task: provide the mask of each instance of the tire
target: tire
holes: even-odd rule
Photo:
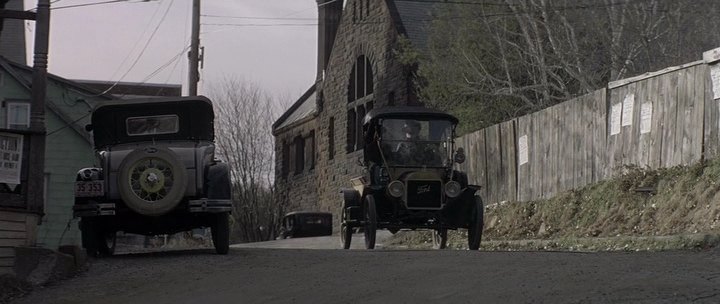
[[[374,249],[376,241],[377,221],[377,217],[375,201],[373,195],[367,195],[365,201],[364,211],[365,223],[364,229],[365,245],[366,249]]]
[[[215,215],[214,222],[211,227],[211,232],[214,246],[217,254],[226,255],[229,251],[229,237],[230,233],[229,220],[229,214],[224,212]]]
[[[114,254],[116,246],[116,232],[105,231],[98,221],[95,219],[89,219],[85,218],[81,220],[81,229],[82,245],[85,249],[88,256],[94,257],[109,256]]]
[[[87,218],[83,218],[80,223],[81,231],[82,247],[85,248],[87,255],[91,257],[97,257],[99,248],[98,239],[99,239],[98,234],[95,223],[92,219]]]
[[[134,150],[127,155],[120,165],[117,185],[121,198],[128,207],[141,215],[156,216],[162,215],[175,208],[184,196],[187,184],[187,175],[185,167],[179,160],[175,153],[166,148],[158,147],[147,147]]]
[[[346,203],[347,202],[343,201],[341,213],[340,232],[341,244],[344,249],[350,249],[352,239],[353,231],[353,227],[348,227],[347,220],[348,215],[347,214]]]
[[[479,249],[482,237],[484,221],[484,206],[482,200],[479,196],[474,196],[475,204],[473,211],[472,218],[468,230],[468,242],[469,250],[477,250]]]
[[[447,247],[448,231],[446,228],[440,228],[442,229],[433,230],[432,233],[433,248],[436,249],[444,249]]]
[[[98,252],[100,256],[112,256],[115,252],[117,236],[116,232],[104,231],[98,235]]]

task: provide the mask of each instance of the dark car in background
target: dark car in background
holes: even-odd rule
[[[217,253],[226,254],[229,249],[229,215],[232,208],[229,166],[215,158],[214,129],[214,114],[212,102],[203,96],[111,101],[99,105],[92,113],[91,124],[85,128],[93,133],[98,167],[81,169],[77,174],[75,188],[74,216],[80,218],[83,247],[93,256],[113,254],[118,231],[149,236],[181,232],[197,228],[210,227],[213,241]]]
[[[281,221],[281,226],[279,236],[280,239],[291,238],[308,237],[332,235],[332,214],[328,212],[295,211],[286,214]]]

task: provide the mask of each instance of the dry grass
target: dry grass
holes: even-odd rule
[[[720,159],[691,166],[654,170],[632,167],[623,168],[617,178],[560,194],[553,199],[530,202],[507,202],[486,207],[484,242],[494,249],[512,248],[517,245],[503,246],[498,244],[522,240],[551,240],[564,248],[573,247],[572,243],[581,243],[588,239],[631,238],[630,247],[612,245],[602,246],[582,245],[598,249],[606,248],[621,249],[663,249],[697,247],[686,237],[678,237],[671,241],[666,240],[666,236],[705,235],[720,235]],[[395,246],[430,247],[430,233],[401,233],[392,241]],[[452,247],[463,248],[466,244],[463,232],[450,233],[450,243]],[[654,188],[656,193],[638,192],[637,188]],[[546,242],[537,242],[528,248],[536,248],[538,243],[547,246]],[[662,245],[652,245],[660,238]]]

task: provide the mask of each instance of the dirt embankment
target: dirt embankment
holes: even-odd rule
[[[720,232],[720,158],[688,167],[651,170],[635,167],[623,167],[616,178],[560,194],[553,199],[521,203],[517,202],[507,202],[486,206],[484,240],[484,249],[519,249],[628,250],[669,249],[712,246],[718,243]],[[398,246],[420,247],[429,246],[431,238],[429,233],[401,233],[394,238],[393,243]],[[450,235],[450,246],[460,248],[466,247],[464,232],[457,232]]]

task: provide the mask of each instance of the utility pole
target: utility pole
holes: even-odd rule
[[[38,0],[37,8],[34,50],[34,58],[32,82],[30,128],[32,132],[30,136],[30,147],[28,163],[29,167],[28,176],[28,188],[27,199],[28,205],[37,208],[44,212],[41,207],[44,205],[45,153],[46,136],[45,121],[45,104],[47,81],[47,73],[50,25],[50,0]]]
[[[192,24],[191,43],[190,50],[188,54],[189,60],[188,96],[197,96],[197,87],[199,80],[199,71],[198,67],[200,59],[199,49],[200,39],[199,40],[200,32],[200,0],[193,0],[192,17]]]

